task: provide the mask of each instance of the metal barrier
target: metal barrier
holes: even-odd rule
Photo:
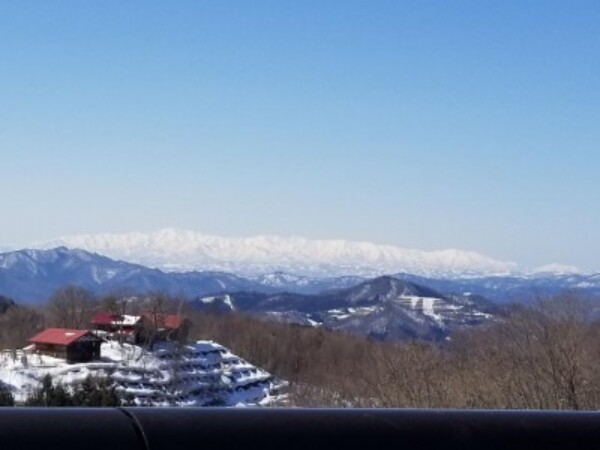
[[[590,412],[412,410],[350,410],[264,409],[111,408],[103,409],[47,408],[0,408],[0,449],[121,450],[176,450],[191,449],[262,450],[375,449],[498,449],[600,449],[600,413]]]

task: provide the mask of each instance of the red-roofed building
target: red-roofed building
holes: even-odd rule
[[[92,320],[92,324],[98,326],[110,326],[114,322],[118,320],[121,316],[117,314],[105,312],[98,312],[94,314]]]
[[[184,325],[185,319],[181,315],[173,314],[158,314],[160,315],[145,314],[144,319],[148,321],[153,325],[160,331],[175,331],[179,329]]]
[[[105,312],[97,312],[92,319],[92,325],[95,330],[103,332],[104,333],[97,333],[112,339],[117,339],[122,338],[125,342],[138,343],[138,337],[142,324],[142,316],[123,315]]]
[[[179,315],[166,315],[163,320],[162,327],[168,330],[178,330],[182,325],[184,321],[184,319]]]
[[[155,340],[177,340],[186,338],[190,327],[190,321],[177,314],[155,314],[148,313],[143,316],[142,322],[143,322],[145,329],[146,339]]]
[[[50,356],[65,359],[68,363],[85,362],[96,360],[100,358],[100,348],[103,340],[87,330],[83,330],[56,328],[49,328],[28,339],[35,347],[36,352]]]

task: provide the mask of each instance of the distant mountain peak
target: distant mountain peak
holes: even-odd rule
[[[412,282],[399,279],[388,275],[384,275],[364,282],[347,290],[349,292],[359,297],[367,295],[371,296],[375,295],[392,297],[403,296],[418,296],[443,298],[440,293],[421,285]]]
[[[68,249],[64,247],[54,247],[47,250],[28,249],[0,254],[0,293],[21,301],[34,303],[44,301],[58,288],[68,285],[76,285],[101,294],[127,289],[134,292],[163,291],[175,294],[182,293],[192,296],[202,292],[218,292],[230,290],[252,289],[261,285],[231,274],[211,272],[183,273],[166,273],[156,269],[147,268],[141,265],[114,260],[104,256],[79,249]]]
[[[169,228],[149,233],[135,232],[118,234],[111,233],[68,236],[36,246],[42,248],[64,246],[97,252],[108,256],[166,270],[213,270],[238,273],[248,276],[282,272],[300,274],[307,276],[333,276],[348,275],[375,276],[387,273],[407,272],[427,276],[455,276],[463,274],[506,274],[517,270],[516,264],[493,259],[475,252],[452,249],[433,251],[407,249],[396,246],[354,241],[309,239],[300,237],[262,236],[230,238],[208,235],[192,231]]]

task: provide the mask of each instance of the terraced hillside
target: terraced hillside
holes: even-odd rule
[[[62,359],[20,351],[14,353],[5,351],[0,356],[0,381],[12,391],[17,402],[24,402],[39,385],[45,375],[50,374],[54,381],[72,388],[89,376],[98,377],[108,377],[116,383],[116,390],[123,401],[127,400],[139,406],[226,406],[271,405],[285,401],[285,395],[281,392],[287,383],[276,379],[267,372],[248,363],[217,343],[210,341],[200,341],[178,348],[168,343],[155,347],[150,353],[137,346],[112,342],[103,343],[101,348],[102,360],[88,363],[68,364]]]

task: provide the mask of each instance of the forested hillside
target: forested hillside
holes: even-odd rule
[[[583,299],[566,296],[538,302],[534,306],[515,309],[504,320],[479,329],[459,332],[443,343],[416,341],[388,344],[331,331],[263,322],[252,318],[232,315],[194,315],[195,336],[216,339],[246,358],[291,382],[292,402],[302,406],[427,407],[450,408],[599,409],[600,405],[600,324],[588,321],[586,313],[589,307]]]

